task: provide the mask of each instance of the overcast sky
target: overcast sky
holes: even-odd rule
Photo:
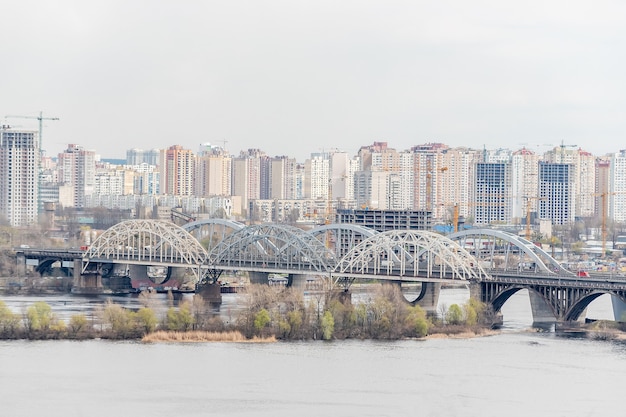
[[[400,151],[426,142],[442,142],[452,146],[529,148],[545,151],[545,145],[574,144],[597,155],[626,149],[626,2],[616,1],[342,1],[253,1],[61,0],[49,1],[11,0],[1,2],[0,115],[39,115],[61,119],[44,123],[43,146],[52,157],[72,142],[111,158],[123,158],[128,148],[162,148],[177,144],[196,151],[201,143],[225,144],[232,154],[248,148],[260,148],[271,156],[288,155],[302,161],[313,152],[335,148],[354,153],[363,145],[382,140]],[[37,128],[37,120],[10,118],[2,121],[23,128]]]

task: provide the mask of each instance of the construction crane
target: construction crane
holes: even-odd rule
[[[433,184],[431,160],[429,158],[427,161],[426,188],[426,211],[432,211],[432,188]],[[448,169],[448,167],[440,167],[435,170],[443,175]],[[437,180],[441,181],[438,177]]]
[[[39,111],[39,116],[34,116],[12,115],[8,115],[4,117],[7,118],[16,118],[35,119],[39,121],[39,147],[40,157],[42,153],[42,138],[43,124],[43,120],[59,120],[59,118],[55,117],[43,117],[43,112]]]
[[[600,196],[601,200],[601,230],[602,250],[601,257],[605,257],[606,253],[607,229],[608,207],[608,202],[607,200],[608,196],[613,195],[622,194],[618,192],[602,192],[600,193],[591,194],[594,196]]]
[[[603,258],[606,254],[607,232],[608,205],[607,197],[617,195],[623,195],[624,192],[612,192],[604,191],[606,192],[595,193],[591,196],[601,197],[601,231],[602,251],[601,255]]]
[[[460,204],[456,203],[443,203],[442,206],[447,207],[452,207],[452,220],[453,232],[458,232],[458,227],[460,215]],[[472,207],[492,207],[503,206],[503,203],[479,202],[465,202],[461,204],[467,208]]]
[[[526,223],[525,238],[530,241],[531,236],[530,219],[530,211],[531,201],[534,200],[546,200],[546,198],[544,197],[525,197],[526,199]]]
[[[577,145],[565,145],[563,140],[562,140],[560,145],[559,145],[561,149],[561,154],[560,163],[564,163],[564,152],[566,147],[573,148],[577,147]]]
[[[39,111],[39,116],[8,115],[4,118],[16,118],[35,119],[39,121],[39,130],[38,134],[39,140],[38,139],[39,145],[39,165],[36,170],[41,171],[41,160],[43,156],[42,138],[43,124],[43,120],[60,120],[56,117],[43,117],[43,112]],[[41,191],[41,176],[39,171],[37,175],[39,183],[37,189],[37,201],[38,211],[42,210]]]

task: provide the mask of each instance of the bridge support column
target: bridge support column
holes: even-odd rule
[[[554,324],[558,321],[551,307],[543,297],[533,291],[529,290],[528,292],[529,296],[531,309],[533,318],[533,325],[538,325],[539,327],[543,327]]]
[[[82,286],[82,273],[83,263],[82,259],[78,258],[79,259],[74,259],[73,276],[73,287],[77,288],[81,288]]]
[[[219,305],[222,303],[221,286],[219,283],[207,283],[209,284],[198,285],[196,289],[195,293],[199,295],[206,301],[210,303],[215,305],[215,304]]]
[[[18,277],[25,277],[26,275],[26,256],[22,253],[17,253],[16,255],[16,259],[17,273]]]
[[[611,297],[613,309],[614,316],[614,320],[617,321],[626,321],[626,302],[625,302],[620,298],[618,296],[612,295]]]
[[[428,312],[432,313],[436,313],[438,304],[439,297],[441,289],[441,283],[435,282],[422,282],[422,291],[420,295],[420,299],[415,303]]]
[[[307,275],[301,274],[292,274],[288,276],[288,286],[290,286],[302,291],[306,290],[307,282]]]
[[[248,274],[250,283],[253,284],[269,284],[269,274],[264,272],[249,271]]]

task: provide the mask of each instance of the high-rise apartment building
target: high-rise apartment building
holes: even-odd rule
[[[609,210],[608,208],[610,203],[609,201],[610,177],[610,168],[611,164],[609,159],[601,158],[596,158],[596,172],[595,177],[596,183],[594,196],[595,200],[595,209],[594,216],[600,218],[604,215],[608,216]]]
[[[397,173],[393,173],[386,171],[373,171],[365,170],[356,172],[354,182],[356,207],[363,208],[385,210],[395,208],[398,202],[394,200],[394,194],[398,193],[397,187],[399,186],[399,177]]]
[[[239,210],[248,210],[248,205],[250,200],[255,200],[260,199],[261,181],[261,158],[266,155],[258,149],[248,149],[247,153],[242,151],[238,157],[232,159],[231,188],[231,195],[241,197],[241,202],[242,206]]]
[[[595,156],[588,152],[581,149],[577,149],[574,154],[573,164],[574,166],[574,183],[576,200],[575,205],[576,210],[575,217],[592,217],[595,213],[595,205],[596,201],[595,197],[596,181],[596,160]]]
[[[156,166],[159,162],[159,157],[160,153],[159,149],[145,150],[135,148],[127,150],[126,155],[126,165],[140,165],[144,163]]]
[[[608,217],[616,222],[626,222],[626,150],[621,150],[620,152],[612,154],[610,158],[609,173],[609,185],[608,189],[609,195],[604,197],[608,206]]]
[[[412,209],[414,200],[414,180],[413,157],[410,151],[400,152],[388,147],[386,142],[374,142],[374,144],[366,147],[362,147],[359,151],[359,159],[361,163],[361,172],[381,172],[385,174],[358,174],[360,183],[357,187],[355,180],[355,199],[369,201],[369,205],[375,205],[379,208],[401,210]],[[371,195],[364,197],[365,184],[369,184]],[[382,189],[388,194],[383,198],[376,194]]]
[[[414,154],[413,164],[414,181],[414,204],[413,209],[423,209],[432,211],[434,219],[442,220],[449,216],[452,209],[456,204],[460,216],[468,216],[473,208],[471,198],[474,188],[474,174],[475,164],[482,160],[481,151],[462,147],[452,149],[443,144],[436,143],[415,146],[411,149]]]
[[[133,188],[133,193],[137,195],[156,195],[160,194],[160,179],[158,170],[156,166],[145,163],[139,165],[129,166],[135,172]]]
[[[160,151],[159,173],[161,182],[160,186],[162,194],[177,196],[189,196],[193,195],[194,187],[195,163],[195,156],[192,150],[185,149],[179,145],[174,145],[165,150]]]
[[[68,187],[71,192],[71,200],[65,199],[60,201],[62,205],[80,208],[85,208],[86,198],[94,193],[96,178],[95,180],[96,166],[96,156],[95,151],[85,150],[82,146],[74,144],[69,144],[66,150],[58,155],[57,168],[59,172],[58,177],[60,187]]]
[[[475,168],[475,185],[473,209],[474,223],[478,225],[483,225],[495,223],[500,223],[509,224],[511,221],[511,165],[507,162],[478,162]]]
[[[11,226],[25,226],[38,222],[39,161],[40,156],[37,132],[16,130],[3,126],[0,131],[0,213]]]
[[[512,153],[511,158],[511,213],[513,219],[525,219],[528,214],[537,212],[538,182],[538,171],[540,156],[525,148]]]
[[[330,153],[330,178],[329,178],[333,200],[354,200],[354,175],[359,169],[359,165],[360,161],[358,157],[352,158],[347,152],[335,150],[331,150]]]
[[[552,221],[552,224],[561,225],[569,223],[574,221],[575,205],[574,190],[574,186],[572,178],[573,164],[568,164],[554,163],[541,161],[539,164],[539,199],[538,203],[539,217],[542,219],[548,219]]]
[[[295,159],[284,156],[278,156],[280,157],[268,158],[267,163],[267,198],[277,200],[291,200],[295,199],[297,190],[296,183],[296,168],[297,164]]]
[[[310,159],[305,160],[305,198],[329,200],[330,195],[330,160],[327,153],[312,153]]]
[[[232,158],[220,148],[214,148],[205,151],[198,155],[196,166],[197,171],[195,181],[195,195],[200,197],[217,196],[228,196],[231,192],[231,180]]]

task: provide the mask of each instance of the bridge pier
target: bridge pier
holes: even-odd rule
[[[249,271],[248,274],[250,284],[269,284],[269,274],[265,272]]]
[[[214,283],[210,283],[199,285],[196,288],[195,293],[201,296],[203,300],[213,305],[221,305],[222,301],[221,289],[221,285],[216,282]]]
[[[614,317],[614,321],[626,321],[626,302],[619,297],[615,295],[611,295],[612,305]]]
[[[82,272],[83,262],[81,258],[77,258],[79,259],[74,259],[73,276],[73,285],[72,283],[73,288],[76,287],[80,287],[81,285]]]
[[[307,285],[307,275],[303,274],[290,274],[288,277],[288,286],[304,291],[306,289]]]
[[[441,287],[441,283],[437,282],[422,282],[422,289],[418,299],[414,304],[416,304],[423,308],[426,312],[435,313],[437,309]]]
[[[95,272],[88,272],[85,274],[80,274],[79,278],[75,277],[72,289],[72,293],[85,294],[99,294],[103,292],[102,277],[99,273]]]
[[[537,325],[537,326],[542,328],[554,325],[558,322],[551,307],[544,298],[537,294],[536,292],[529,290],[528,292],[530,303],[533,320],[533,325]]]
[[[24,253],[19,253],[19,251],[16,255],[16,259],[17,273],[18,277],[25,277],[26,275],[26,257]]]

